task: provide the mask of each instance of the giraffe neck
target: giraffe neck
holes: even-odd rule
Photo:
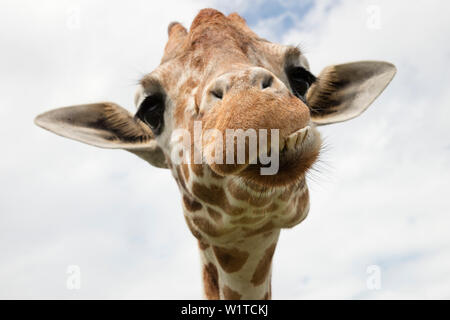
[[[240,241],[231,246],[223,247],[199,242],[202,266],[202,273],[205,295],[207,299],[230,299],[234,300],[245,299],[252,300],[271,299],[271,277],[272,259],[274,254],[280,231],[279,229],[267,234],[264,238],[258,237],[254,237]]]
[[[216,175],[206,166],[184,164],[180,166],[171,166],[173,175],[181,191],[184,216],[188,227],[193,235],[198,240],[201,254],[203,280],[206,298],[211,299],[271,299],[271,273],[272,261],[281,228],[290,228],[301,222],[307,215],[309,208],[309,194],[304,178],[289,186],[269,189],[249,182],[243,183],[241,179],[233,176],[224,177]]]

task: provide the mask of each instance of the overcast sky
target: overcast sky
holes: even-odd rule
[[[62,106],[106,100],[114,101],[131,110],[137,80],[158,65],[166,39],[167,24],[176,19],[188,27],[198,11],[204,7],[214,7],[228,13],[238,11],[256,32],[271,41],[302,46],[315,74],[328,64],[370,59],[390,61],[397,66],[398,73],[386,90],[362,116],[349,122],[321,128],[327,144],[327,149],[315,171],[310,174],[311,208],[309,217],[293,230],[283,231],[274,260],[273,299],[450,298],[450,93],[449,62],[450,2],[446,1],[228,1],[227,5],[212,1],[50,1],[2,1],[0,5],[0,104],[2,153],[0,160],[0,298],[135,298],[139,299],[202,298],[200,267],[196,242],[185,225],[176,184],[168,171],[154,168],[133,155],[122,151],[102,150],[59,137],[34,126],[33,117],[46,110]],[[70,291],[66,285],[69,265],[80,266],[82,288]],[[376,291],[367,286],[369,266],[377,266],[381,276],[381,287]]]

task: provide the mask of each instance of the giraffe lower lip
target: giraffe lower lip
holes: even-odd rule
[[[287,138],[295,139],[295,145],[290,141],[290,145],[284,146],[278,153],[277,169],[275,174],[261,175],[261,168],[267,168],[272,166],[272,163],[266,165],[259,163],[250,165],[238,174],[259,185],[272,187],[285,186],[294,183],[303,178],[307,171],[317,159],[321,144],[321,139],[317,132],[313,126],[307,126],[290,134]]]

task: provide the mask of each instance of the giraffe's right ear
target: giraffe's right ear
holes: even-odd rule
[[[111,102],[81,105],[56,109],[43,113],[35,118],[35,123],[39,126],[61,136],[102,148],[117,149],[124,149],[137,155],[156,167],[167,168],[167,164],[163,152],[154,139],[151,130],[143,123],[138,119],[134,118],[127,110]]]

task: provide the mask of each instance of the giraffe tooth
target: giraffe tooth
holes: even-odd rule
[[[305,131],[301,131],[297,134],[296,141],[296,148],[300,147],[301,143],[302,145],[303,138],[305,134]]]
[[[306,129],[305,132],[305,133],[302,139],[302,143],[304,143],[307,138],[308,138],[310,130],[312,129],[310,128],[312,127],[308,126],[304,129]]]
[[[304,127],[306,128],[301,129],[298,133],[296,145],[297,148],[301,146],[301,145],[304,141],[309,131],[310,127],[308,126]]]
[[[286,145],[288,149],[292,149],[295,145],[296,141],[296,134],[291,134],[291,135],[287,137],[286,141]]]

